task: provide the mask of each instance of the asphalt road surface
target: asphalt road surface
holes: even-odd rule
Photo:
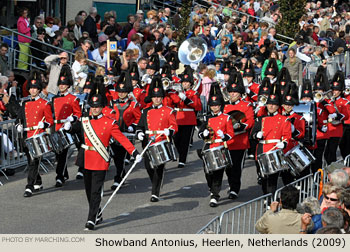
[[[161,195],[161,201],[154,203],[150,203],[151,191],[151,184],[143,163],[138,164],[126,181],[127,182],[116,195],[103,213],[104,221],[92,231],[83,231],[87,219],[88,207],[83,181],[74,179],[78,168],[74,165],[76,150],[70,158],[68,167],[70,178],[62,188],[55,188],[55,172],[52,167],[47,174],[41,168],[44,190],[34,194],[31,198],[24,198],[23,195],[26,183],[26,174],[23,169],[18,171],[6,181],[4,177],[0,177],[5,186],[0,186],[0,233],[48,234],[53,233],[72,234],[92,232],[96,233],[142,234],[191,234],[195,233],[221,212],[262,195],[261,187],[257,183],[255,166],[253,160],[246,160],[242,175],[242,187],[237,199],[233,200],[227,199],[228,182],[225,174],[224,178],[219,206],[213,209],[209,205],[209,193],[204,174],[202,162],[196,154],[196,149],[201,148],[203,142],[195,138],[194,144],[189,153],[188,160],[185,168],[177,168],[177,162],[170,162],[166,164],[166,170]],[[104,185],[104,195],[102,201],[103,206],[112,193],[111,187],[115,170],[113,160]],[[140,143],[135,146],[141,151]]]

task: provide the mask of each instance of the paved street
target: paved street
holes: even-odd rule
[[[202,147],[202,141],[196,140],[189,154],[188,163],[185,168],[177,168],[177,162],[167,163],[164,182],[161,192],[161,201],[153,204],[149,201],[151,194],[151,184],[143,164],[139,164],[127,179],[127,185],[122,188],[103,213],[104,222],[95,229],[94,233],[155,234],[162,234],[195,233],[212,219],[223,211],[262,195],[261,188],[257,185],[255,166],[253,160],[246,160],[242,180],[242,186],[239,198],[233,201],[227,198],[228,183],[225,174],[221,195],[220,205],[216,208],[209,207],[209,195],[203,171],[202,162],[198,157],[195,150]],[[55,188],[55,172],[51,167],[49,173],[43,175],[44,190],[35,194],[30,198],[24,198],[23,194],[26,183],[26,175],[23,171],[19,171],[7,182],[4,177],[0,177],[4,185],[0,189],[0,233],[37,233],[41,234],[52,233],[87,233],[83,230],[87,218],[88,206],[84,188],[83,181],[74,179],[78,168],[74,165],[76,153],[75,151],[69,161],[69,172],[70,178],[62,188]],[[113,161],[104,186],[103,206],[112,193],[110,189],[115,171]],[[141,150],[140,143],[136,147]]]

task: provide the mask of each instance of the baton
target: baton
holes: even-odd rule
[[[133,164],[124,177],[118,186],[114,191],[112,195],[110,197],[106,203],[98,214],[98,215],[102,214],[102,213],[107,206],[111,201],[112,199],[123,184],[128,176],[132,171],[135,167],[137,163],[138,162],[134,162]],[[141,155],[142,158],[144,154],[150,145],[151,143],[155,141],[155,137],[151,137],[151,139],[146,146],[140,155]]]

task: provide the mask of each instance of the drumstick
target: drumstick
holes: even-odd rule
[[[72,113],[70,113],[72,114],[65,119],[65,120],[68,120],[66,119],[74,114]],[[61,127],[62,129],[64,126],[64,122]],[[68,121],[66,121],[66,122],[67,122]]]
[[[160,134],[156,137],[156,139],[154,140],[156,140],[161,136],[165,133],[164,132]],[[166,136],[168,142],[170,142],[170,140],[168,136]],[[170,130],[172,128],[172,124],[169,128]]]
[[[36,135],[37,132],[39,128],[39,126],[35,131],[33,135],[33,136]],[[44,116],[40,122],[43,122],[45,120],[45,116]]]
[[[275,149],[276,147],[276,145],[274,146],[268,151],[266,152],[269,152]],[[280,142],[286,142],[288,140],[283,140]]]

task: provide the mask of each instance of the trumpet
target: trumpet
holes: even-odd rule
[[[344,95],[349,95],[350,93],[350,87],[346,87],[344,93],[346,94]]]
[[[141,82],[141,86],[143,87],[147,84],[150,84],[152,80],[152,78],[147,74],[146,74],[142,76]]]
[[[164,90],[168,90],[173,83],[174,82],[169,79],[170,78],[165,77],[161,79],[161,80]]]
[[[113,84],[113,82],[118,80],[118,77],[112,77],[104,76],[104,85],[108,85]]]
[[[327,95],[331,92],[333,91],[329,90],[325,92],[316,92],[314,95],[314,100],[316,103],[319,102],[323,101],[326,98],[330,98]]]
[[[267,101],[267,97],[265,95],[261,95],[259,96],[258,97],[258,102],[259,106],[265,106],[265,105]]]

